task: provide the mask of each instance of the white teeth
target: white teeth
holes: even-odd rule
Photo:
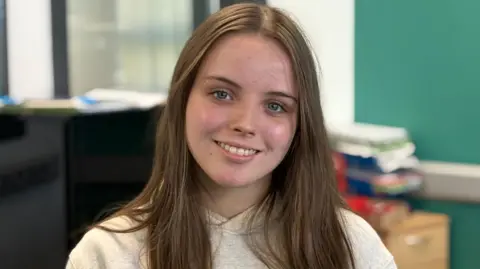
[[[249,156],[254,154],[258,152],[257,151],[253,149],[249,149],[239,148],[232,146],[221,142],[217,143],[224,149],[228,151],[233,154],[235,154],[241,156]]]

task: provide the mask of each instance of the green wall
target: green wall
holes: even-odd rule
[[[480,0],[410,0],[396,1],[374,0],[357,0],[355,10],[355,121],[407,127],[418,147],[417,155],[424,160],[433,160],[466,163],[480,164]],[[411,199],[410,201],[414,209],[448,214],[451,219],[451,269],[480,269],[479,247],[480,243],[480,204],[474,204],[446,201]]]
[[[405,127],[409,130],[418,147],[418,155],[421,159],[480,164],[480,1],[472,0],[404,0],[400,1],[370,0],[357,0],[355,11],[355,111],[356,121]]]

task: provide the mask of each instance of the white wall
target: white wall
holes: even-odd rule
[[[312,44],[314,52],[317,56],[321,69],[322,104],[327,122],[334,124],[346,124],[354,122],[354,0],[268,0],[268,4],[281,8],[290,13],[299,23],[303,28]]]
[[[52,51],[51,28],[51,17],[50,0],[6,0],[7,22],[8,70],[9,90],[11,97],[20,99],[27,98],[49,98],[53,96],[53,72]]]

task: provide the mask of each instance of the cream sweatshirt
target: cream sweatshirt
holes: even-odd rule
[[[144,229],[133,233],[112,233],[97,229],[93,229],[87,232],[70,254],[66,269],[146,269],[145,241],[146,233]],[[265,265],[257,259],[248,247],[244,238],[246,212],[230,219],[226,219],[213,213],[208,214],[212,224],[211,229],[212,252],[215,269],[266,269]],[[354,252],[357,269],[397,269],[394,259],[370,225],[360,217],[348,211],[341,211],[346,221],[346,227]],[[122,229],[132,227],[133,223],[128,218],[117,217],[103,224],[109,227]]]

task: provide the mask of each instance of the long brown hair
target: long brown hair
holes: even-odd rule
[[[199,67],[212,45],[220,38],[228,34],[244,32],[256,33],[276,40],[284,49],[290,58],[299,99],[298,126],[291,149],[283,161],[273,172],[270,193],[263,203],[266,207],[265,227],[273,217],[282,231],[273,235],[265,228],[267,248],[252,247],[252,251],[270,268],[326,268],[345,269],[355,267],[352,251],[339,210],[345,207],[337,188],[320,102],[319,87],[314,57],[305,37],[297,24],[279,9],[252,3],[243,3],[226,7],[212,15],[194,31],[181,53],[175,68],[167,101],[158,124],[153,172],[144,190],[132,201],[112,216],[126,216],[138,223],[135,227],[123,231],[101,228],[114,232],[131,232],[145,229],[147,233],[147,251],[149,268],[154,269],[206,269],[213,268],[208,224],[199,204],[193,157],[189,151],[185,136],[185,116],[187,101]],[[270,243],[270,237],[279,237],[281,253],[276,253]],[[279,212],[274,214],[273,205]]]

